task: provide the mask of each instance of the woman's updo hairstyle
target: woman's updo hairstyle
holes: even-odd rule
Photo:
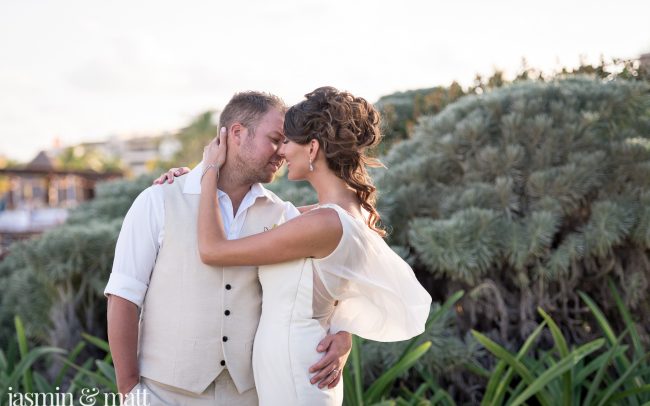
[[[376,190],[366,168],[382,166],[379,161],[366,155],[366,150],[378,144],[381,140],[380,125],[380,116],[377,110],[363,98],[354,96],[348,92],[340,91],[332,87],[321,87],[305,95],[306,99],[290,108],[285,115],[284,132],[288,139],[299,144],[307,144],[313,139],[317,140],[325,156],[329,168],[355,190],[361,206],[369,213],[368,226],[384,237],[385,231],[379,227],[380,217],[375,207],[376,199]]]

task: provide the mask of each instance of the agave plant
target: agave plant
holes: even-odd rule
[[[10,394],[27,393],[50,394],[68,393],[78,395],[83,388],[91,388],[104,392],[117,393],[116,379],[107,341],[83,333],[84,340],[80,342],[69,352],[57,347],[45,346],[30,348],[22,321],[17,315],[14,320],[16,333],[16,341],[11,344],[6,352],[0,348],[0,399],[7,399]],[[77,360],[89,343],[107,353],[103,359],[88,358],[81,365],[77,364]],[[61,365],[50,378],[39,367],[50,364]],[[98,397],[99,404],[103,402],[103,397]]]
[[[514,406],[524,404],[534,397],[540,405],[596,405],[621,404],[640,405],[650,401],[650,365],[647,361],[650,354],[643,346],[635,325],[630,314],[610,279],[609,288],[626,325],[625,331],[617,337],[598,305],[584,292],[578,293],[590,310],[601,329],[604,337],[595,339],[572,349],[568,345],[557,324],[543,309],[537,309],[544,321],[532,332],[516,354],[511,352],[477,331],[472,334],[499,360],[487,385],[482,405],[509,405]],[[545,328],[549,329],[555,344],[551,351],[543,352],[537,357],[530,357],[529,353],[535,342]],[[633,351],[624,343],[628,335],[633,345]],[[632,352],[632,359],[628,358],[628,352]]]
[[[55,347],[40,347],[29,350],[22,321],[16,316],[15,324],[17,339],[17,343],[9,347],[8,351],[0,350],[0,399],[6,399],[9,392],[13,391],[34,392],[35,387],[34,382],[35,378],[37,387],[44,381],[41,375],[33,373],[32,369],[34,364],[47,356],[55,354],[63,354],[64,351]]]

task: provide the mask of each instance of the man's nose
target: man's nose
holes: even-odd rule
[[[276,152],[277,154],[278,155],[283,158],[285,157],[284,152],[285,154],[285,148],[286,144],[282,143],[279,148],[278,148]]]

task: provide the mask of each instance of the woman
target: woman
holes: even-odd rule
[[[432,299],[418,282],[409,266],[391,250],[382,238],[385,233],[378,225],[380,217],[374,206],[376,191],[365,168],[378,162],[365,156],[365,151],[380,141],[379,114],[365,99],[325,86],[306,95],[306,99],[289,109],[285,117],[284,130],[286,138],[279,154],[286,160],[289,180],[307,180],[318,193],[318,205],[294,219],[269,231],[238,240],[227,240],[216,200],[220,168],[226,161],[227,137],[225,131],[205,149],[204,158],[205,170],[201,185],[198,227],[199,250],[203,263],[218,266],[260,265],[259,276],[263,291],[263,309],[253,349],[253,367],[260,404],[338,405],[342,403],[343,385],[330,389],[309,385],[308,368],[320,358],[313,346],[329,332],[346,331],[371,340],[384,341],[404,340],[422,333]]]

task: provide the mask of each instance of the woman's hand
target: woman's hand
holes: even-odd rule
[[[171,184],[174,180],[174,177],[179,177],[184,175],[190,172],[190,168],[186,167],[182,167],[180,168],[172,168],[167,172],[164,173],[159,177],[153,181],[153,184],[159,184],[157,185],[163,184],[167,182]]]
[[[204,148],[203,161],[204,167],[208,165],[214,164],[217,168],[221,168],[225,164],[226,160],[227,146],[227,131],[226,127],[222,127],[219,136],[217,137]]]

